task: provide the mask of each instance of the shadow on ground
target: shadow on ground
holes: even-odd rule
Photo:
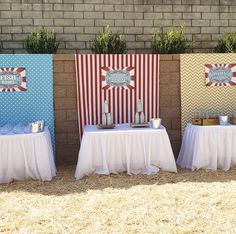
[[[69,166],[65,167],[58,167],[57,176],[53,180],[49,182],[35,181],[31,180],[21,181],[14,181],[10,183],[6,184],[0,184],[0,193],[2,192],[23,191],[31,193],[39,193],[45,195],[50,195],[61,196],[66,194],[77,193],[84,193],[90,190],[102,190],[111,188],[116,189],[128,189],[134,186],[143,185],[159,185],[172,184],[196,182],[197,183],[207,183],[222,182],[220,183],[228,182],[236,180],[236,167],[232,168],[227,172],[220,170],[216,171],[202,170],[193,171],[185,169],[178,168],[178,173],[159,172],[158,174],[154,175],[136,175],[130,176],[124,173],[123,174],[103,175],[93,175],[82,179],[77,182],[74,177],[75,166]]]

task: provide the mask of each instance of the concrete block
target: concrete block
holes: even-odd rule
[[[220,1],[221,0],[201,0],[201,5],[219,5]]]
[[[134,20],[115,20],[115,26],[124,26],[129,27],[127,26],[133,27],[134,25]]]
[[[1,11],[1,19],[8,18],[21,18],[21,11]]]
[[[134,11],[137,12],[153,12],[153,10],[154,6],[152,5],[134,5]]]
[[[23,10],[25,11],[30,10],[28,11],[32,10],[32,4],[29,4],[25,3],[27,4],[21,3],[12,3],[11,6],[11,10],[15,11],[16,10]]]
[[[184,13],[188,12],[191,12],[192,10],[192,6],[190,5],[173,5],[173,12],[186,12]]]
[[[104,4],[100,5],[95,5],[95,11],[105,11],[103,12],[108,11],[114,11],[114,6],[112,5],[107,5]]]
[[[10,10],[11,9],[10,4],[11,3],[0,3],[0,9],[3,10]]]
[[[13,19],[13,25],[18,26],[18,25],[21,26],[26,26],[33,25],[33,19]]]
[[[144,13],[144,19],[146,20],[153,19],[157,20],[155,19],[163,19],[163,14],[161,13]]]
[[[83,33],[84,32],[84,28],[82,27],[65,27],[64,29],[64,33],[69,34],[67,33],[72,33],[70,34],[75,33]]]
[[[99,4],[103,4],[103,0],[86,0],[86,4],[94,4],[92,3]]]
[[[163,13],[164,15],[164,17],[162,18],[167,19],[182,19],[182,13]]]
[[[83,11],[81,12],[90,11],[94,11],[94,5],[92,4],[74,4],[74,10],[77,11]],[[100,4],[99,6],[101,6]]]
[[[174,20],[172,25],[175,26],[179,26],[183,25],[191,27],[190,26],[192,25],[192,21],[190,20]]]
[[[211,26],[227,26],[225,27],[229,26],[229,21],[227,20],[211,20]]]
[[[193,20],[192,22],[192,26],[210,26],[210,20]]]
[[[85,33],[88,34],[100,34],[98,33],[103,32],[103,27],[85,27]]]
[[[229,6],[225,6],[219,5],[221,6],[210,6],[211,12],[229,12]],[[231,9],[233,10],[233,9],[233,5]],[[233,12],[235,11],[231,11]]]
[[[4,33],[5,34],[0,34],[0,40],[3,41],[8,41],[12,40],[12,34],[8,34]]]
[[[169,26],[172,25],[172,20],[154,20],[154,26],[157,27]]]
[[[84,12],[84,19],[103,19],[103,14],[105,13],[101,12]]]
[[[181,4],[181,0],[163,0],[163,4],[173,4],[173,5],[177,4]]]
[[[211,41],[212,40],[211,35],[212,34],[196,34],[194,35],[193,36],[193,40],[196,41],[201,41],[199,42],[204,41]]]
[[[45,4],[32,4],[33,10],[36,11],[52,11],[53,9],[53,4],[49,4],[43,3]]]
[[[3,49],[7,48],[8,49],[22,49],[23,47],[23,42],[3,42],[2,45],[3,45]]]
[[[115,11],[122,12],[130,12],[134,11],[134,5],[115,5]]]
[[[207,19],[216,20],[220,18],[220,13],[202,13],[202,19]]]
[[[192,8],[192,12],[210,12],[211,10],[211,6],[207,6],[197,5],[193,5]]]
[[[236,14],[234,13],[220,13],[220,19],[230,19],[228,20],[236,19]]]
[[[57,38],[61,41],[75,41],[75,34],[71,34],[67,33],[68,34],[57,34]]]
[[[47,12],[43,12],[43,18],[48,19],[59,19],[63,18],[63,12],[61,11],[45,11]]]
[[[83,12],[64,12],[64,18],[66,18],[71,19],[69,18],[80,19],[81,18],[82,20],[83,16]]]
[[[124,15],[124,19],[143,19],[143,13],[135,12],[136,13],[131,13],[127,12],[127,14],[125,11]]]
[[[53,7],[55,11],[73,11],[74,8],[72,7],[75,5],[71,4],[54,4],[54,7]]]
[[[96,21],[93,19],[75,19],[75,26],[82,26],[86,27],[87,26],[93,26],[96,24],[94,22]]]
[[[127,42],[127,48],[130,49],[138,49],[145,48],[144,43],[145,42]]]
[[[79,41],[83,41],[81,42],[88,41],[92,41],[95,37],[95,35],[91,35],[87,34],[88,35],[84,34],[76,34],[76,40]]]
[[[123,4],[123,0],[104,0],[104,4]]]
[[[1,19],[0,17],[0,25],[12,25],[12,19]]]
[[[23,11],[22,14],[23,14],[23,18],[31,19],[42,18],[42,12],[40,11]]]
[[[217,32],[224,33],[231,33],[235,32],[235,27],[220,27],[220,30]]]
[[[135,27],[147,27],[145,26],[149,27],[152,27],[153,25],[153,20],[135,20]]]
[[[210,48],[210,49],[214,48],[217,44],[217,42],[211,41],[212,42],[208,41],[210,42],[206,41],[208,42],[203,41],[202,43],[202,47],[203,49],[206,48]]]
[[[52,26],[53,24],[53,19],[34,19],[34,25],[37,26]]]
[[[2,29],[2,33],[22,33],[22,27],[18,26],[13,26],[9,27],[7,26],[3,26]]]
[[[183,17],[184,21],[186,19],[193,19],[191,20],[201,19],[201,13],[197,12],[193,13],[183,13]]]
[[[182,4],[187,4],[196,5],[200,4],[200,0],[182,0]]]
[[[104,27],[108,25],[111,26],[124,26],[122,25],[115,25],[114,20],[96,20],[95,22],[95,26],[98,27],[102,27],[100,26]],[[117,20],[116,21],[117,23]]]
[[[173,10],[173,6],[171,5],[154,5],[154,12],[172,12]]]
[[[74,20],[72,19],[54,19],[54,24],[57,26],[74,26]]]
[[[131,27],[128,27],[124,28],[124,34],[142,34],[143,30],[143,28],[141,27],[133,27],[129,28]]]
[[[213,34],[217,33],[217,35],[220,31],[219,32],[219,27],[201,27],[201,33],[209,33]]]
[[[123,12],[106,12],[104,13],[105,19],[123,19],[124,17],[124,16]]]
[[[234,27],[236,26],[236,20],[228,20],[229,25],[227,26]]]

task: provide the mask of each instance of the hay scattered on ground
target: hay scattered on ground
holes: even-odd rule
[[[18,181],[0,185],[0,233],[161,233],[197,233],[201,232],[212,233],[234,232],[236,220],[236,167],[227,172],[219,171],[215,172],[202,170],[192,172],[188,170],[179,170],[178,174],[162,172],[152,176],[139,175],[131,176],[124,174],[105,176],[96,175],[84,178],[80,181],[75,181],[74,176],[75,166],[58,168],[58,176],[50,182],[43,182],[30,180],[21,182]]]

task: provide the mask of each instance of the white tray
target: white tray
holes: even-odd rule
[[[150,126],[149,122],[146,122],[141,124],[131,123],[130,126],[134,128],[145,127],[149,127]]]

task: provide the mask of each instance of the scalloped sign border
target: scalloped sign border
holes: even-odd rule
[[[235,86],[236,84],[236,64],[205,64],[205,72],[206,86]]]
[[[26,69],[22,67],[17,67],[19,68],[0,68],[0,92],[19,92],[26,91],[27,89],[26,70]]]

